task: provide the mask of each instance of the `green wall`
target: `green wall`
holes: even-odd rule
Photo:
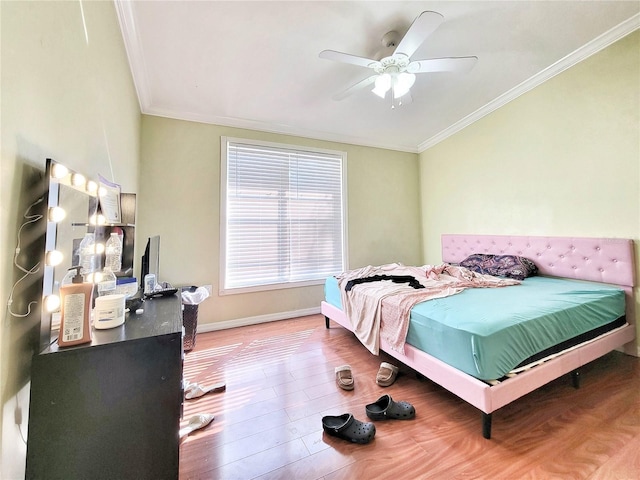
[[[11,289],[21,274],[12,264],[18,233],[25,209],[38,197],[24,186],[42,177],[48,156],[96,180],[98,173],[123,185],[123,191],[135,192],[137,188],[140,141],[140,111],[113,2],[26,1],[22,2],[1,1],[0,6],[1,32],[1,111],[0,242],[0,292],[4,306],[8,301]],[[23,440],[27,432],[30,367],[31,355],[38,349],[40,319],[38,311],[24,317],[11,316],[5,308],[0,329],[1,430],[0,455],[0,478],[23,479],[26,446]],[[30,276],[17,286],[14,294],[19,297],[25,284],[42,282],[40,274]],[[23,249],[33,230],[26,226],[21,237]],[[23,265],[33,266],[40,258],[22,258]],[[23,424],[15,425],[14,416],[19,409]]]
[[[423,252],[426,263],[440,262],[440,234],[457,233],[613,237],[631,238],[635,240],[636,258],[640,257],[640,33],[636,31],[612,45],[515,100],[420,155]],[[636,288],[636,324],[640,312]],[[640,271],[637,263],[636,280],[640,279]]]
[[[199,308],[198,328],[218,328],[210,324],[222,322],[241,322],[275,318],[317,310],[323,297],[323,286],[218,296],[220,260],[219,256],[220,192],[220,136],[227,136],[347,151],[347,181],[349,264],[350,268],[397,261],[409,264],[419,264],[421,260],[420,215],[418,177],[418,156],[414,154],[274,134],[149,116],[144,115],[142,125],[142,144],[141,183],[139,194],[137,234],[139,239],[158,234],[161,238],[160,279],[174,284],[213,285],[214,298],[203,302]]]

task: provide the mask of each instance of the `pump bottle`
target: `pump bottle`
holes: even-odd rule
[[[72,283],[60,286],[61,308],[61,318],[60,331],[58,341],[59,347],[64,347],[91,342],[90,318],[93,289],[93,284],[85,282],[79,265],[69,268],[69,272],[75,270],[72,279]]]

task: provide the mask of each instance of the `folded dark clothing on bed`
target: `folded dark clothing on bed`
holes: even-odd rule
[[[368,277],[359,278],[348,281],[345,287],[346,292],[350,291],[355,285],[359,284],[386,280],[390,280],[395,283],[409,283],[409,286],[415,289],[420,289],[425,288],[415,277],[407,275],[376,275]]]

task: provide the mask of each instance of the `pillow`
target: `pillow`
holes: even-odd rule
[[[526,278],[537,274],[538,270],[535,264],[530,260],[523,257],[511,255],[473,254],[458,264],[462,266],[478,273],[510,278],[518,280],[523,280]]]

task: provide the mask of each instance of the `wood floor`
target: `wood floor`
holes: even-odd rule
[[[227,391],[184,402],[184,420],[197,413],[214,413],[215,421],[182,440],[180,455],[180,479],[395,479],[640,479],[640,360],[615,351],[583,368],[580,390],[573,389],[568,375],[493,413],[492,440],[481,437],[481,412],[430,381],[418,379],[412,370],[400,364],[400,375],[393,385],[384,389],[374,383],[381,360],[398,364],[388,357],[373,357],[352,334],[333,322],[326,330],[323,317],[318,315],[197,335],[196,348],[185,355],[184,378],[206,385],[226,381]],[[353,444],[322,433],[321,416],[349,413],[366,422],[365,406],[385,394],[412,403],[416,409],[415,420],[376,422],[377,434],[368,445]],[[338,388],[334,380],[334,367],[349,363],[355,376],[355,389],[349,393]]]

